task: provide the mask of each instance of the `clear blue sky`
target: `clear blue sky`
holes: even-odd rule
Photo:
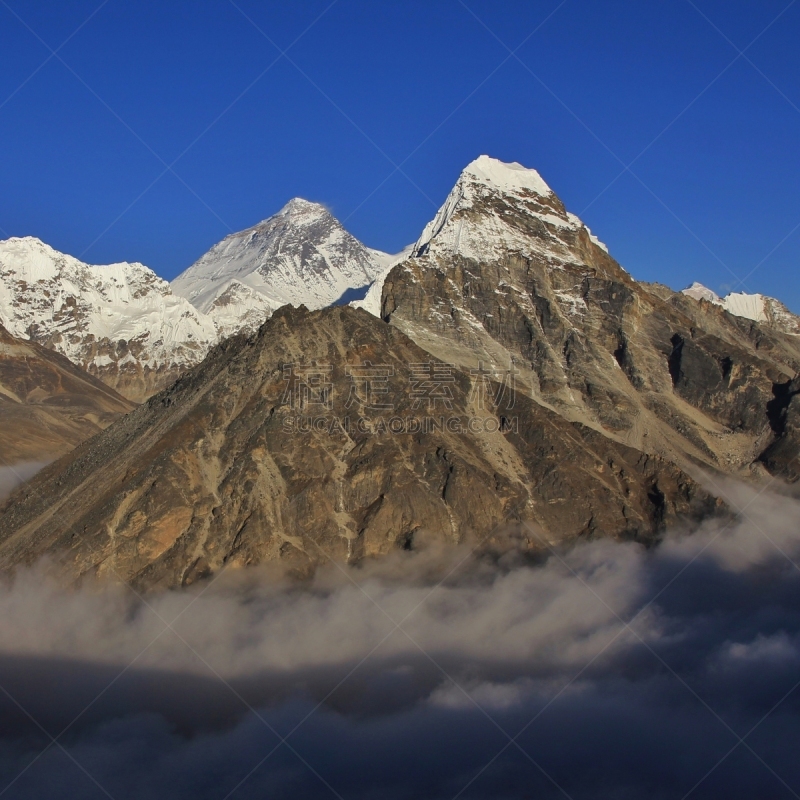
[[[536,167],[572,211],[579,214],[635,277],[681,287],[696,279],[721,292],[743,279],[747,289],[778,296],[800,313],[800,2],[764,0],[586,0],[502,2],[487,0],[302,0],[290,3],[218,0],[192,2],[108,0],[100,9],[96,1],[0,0],[0,236],[32,235],[93,263],[138,259],[171,279],[223,236],[270,216],[294,195],[323,202],[366,244],[394,252],[416,238],[467,162],[482,153]]]

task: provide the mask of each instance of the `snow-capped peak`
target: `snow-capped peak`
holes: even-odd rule
[[[289,200],[279,213],[282,214],[291,212],[322,211],[327,211],[323,205],[300,197],[296,197]]]
[[[698,282],[693,282],[690,286],[683,290],[682,293],[697,300],[704,300],[716,304],[722,304],[721,298],[709,288]]]
[[[227,236],[171,283],[173,292],[189,300],[197,309],[214,317],[222,336],[242,328],[236,320],[245,319],[245,328],[254,328],[270,315],[271,311],[287,303],[317,309],[334,303],[348,290],[369,285],[380,272],[388,256],[369,249],[347,232],[323,205],[295,197],[273,216],[250,228]]]
[[[315,202],[309,201],[299,197],[295,197],[288,202],[271,218],[267,218],[253,228],[253,230],[269,224],[271,219],[276,217],[289,219],[294,224],[301,225],[308,224],[317,219],[331,216],[327,208],[323,205]]]
[[[776,299],[758,293],[752,294],[740,292],[734,292],[722,297],[698,282],[695,282],[681,293],[698,300],[704,300],[716,305],[720,306],[733,315],[760,322],[765,323],[786,333],[794,335],[800,335],[800,317],[794,314],[782,303]]]
[[[15,336],[40,342],[61,353],[132,398],[141,399],[148,379],[145,374],[167,374],[171,370],[183,368],[200,360],[214,341],[216,334],[213,322],[198,312],[184,299],[173,295],[167,282],[141,263],[119,263],[103,266],[90,265],[58,251],[33,236],[0,241],[0,323]]]
[[[458,256],[480,262],[498,261],[511,252],[544,256],[554,266],[560,261],[573,260],[569,242],[575,240],[575,234],[584,230],[592,242],[608,253],[606,246],[598,240],[577,216],[566,211],[562,203],[537,172],[516,162],[506,163],[482,154],[465,167],[444,203],[413,246],[388,262],[363,299],[351,303],[376,315],[380,313],[382,287],[390,269],[408,258],[450,258]]]
[[[496,259],[504,253],[513,251],[527,253],[542,252],[556,246],[563,231],[578,231],[585,227],[579,217],[569,213],[536,170],[527,168],[516,162],[506,163],[482,154],[465,168],[439,211],[423,231],[414,248],[414,255],[459,255],[476,260]],[[531,236],[530,217],[535,217],[544,225],[552,244],[537,235]],[[606,249],[595,237],[590,237],[599,246]]]

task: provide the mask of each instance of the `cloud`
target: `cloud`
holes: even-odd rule
[[[47,564],[19,574],[0,591],[0,790],[13,780],[7,797],[102,797],[94,779],[115,798],[210,798],[279,796],[368,798],[541,797],[603,798],[682,797],[699,783],[692,797],[791,797],[800,787],[795,748],[800,712],[800,693],[791,693],[800,673],[800,501],[727,483],[721,489],[744,514],[727,521],[710,521],[693,533],[671,532],[657,548],[600,540],[575,544],[534,559],[523,548],[500,557],[488,550],[426,548],[355,568],[330,567],[300,586],[265,568],[225,573],[209,585],[139,598],[125,587],[85,587],[67,591],[48,580]],[[39,756],[49,740],[39,726],[62,739]]]

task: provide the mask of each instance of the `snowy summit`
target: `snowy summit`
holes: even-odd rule
[[[430,258],[458,256],[480,262],[496,261],[511,252],[525,255],[548,253],[563,255],[563,235],[573,235],[584,228],[594,243],[607,252],[605,245],[596,238],[577,216],[566,211],[562,203],[536,170],[527,168],[516,162],[506,163],[483,154],[465,167],[444,203],[414,245],[379,275],[363,300],[352,304],[379,316],[383,284],[391,268],[407,257]],[[530,227],[532,219],[540,223],[535,230]]]
[[[172,282],[172,290],[214,319],[221,335],[257,327],[276,309],[284,304],[304,305],[313,311],[335,303],[347,290],[369,285],[386,264],[387,255],[367,248],[343,228],[324,206],[295,197],[276,214],[251,228],[227,236]]]
[[[73,257],[59,252],[33,236],[0,241],[0,323],[15,336],[39,342],[55,350],[133,399],[141,399],[152,385],[153,376],[162,375],[166,381],[170,375],[201,360],[216,339],[214,324],[204,315],[199,313],[184,299],[173,294],[168,283],[142,264],[126,262],[103,266],[88,265]]]

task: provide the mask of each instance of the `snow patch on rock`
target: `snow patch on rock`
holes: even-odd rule
[[[398,264],[410,257],[414,249],[414,245],[408,245],[401,253],[390,256],[385,259],[385,264],[382,272],[377,276],[362,300],[354,301],[348,304],[355,308],[361,308],[367,311],[374,316],[379,317],[381,310],[381,305],[382,293],[385,280],[391,270]]]

